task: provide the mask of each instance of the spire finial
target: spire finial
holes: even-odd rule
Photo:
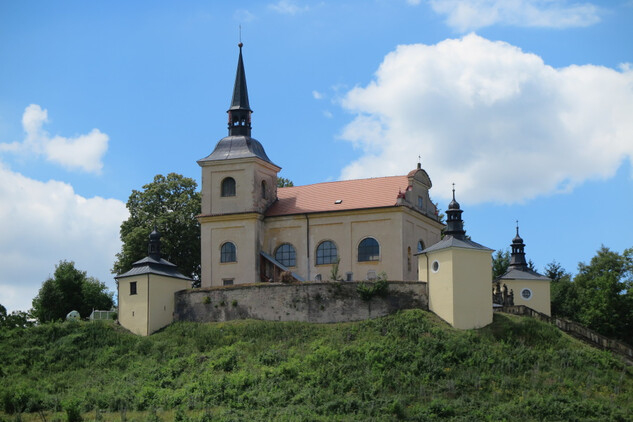
[[[517,218],[516,223],[516,227],[517,237],[519,234],[519,221]]]
[[[238,47],[239,47],[241,51],[241,49],[243,45],[242,40],[242,32],[241,23],[239,26],[239,40]]]
[[[453,196],[453,200],[455,200],[455,183],[452,183],[452,190]]]
[[[418,155],[418,159],[417,168],[420,169],[421,169],[421,155]]]

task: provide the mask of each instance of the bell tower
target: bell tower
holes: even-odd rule
[[[206,287],[228,284],[250,283],[259,281],[259,256],[263,226],[263,216],[268,208],[277,198],[277,174],[282,169],[270,160],[260,142],[251,136],[252,128],[251,116],[253,112],[250,106],[242,51],[243,45],[240,41],[236,74],[230,106],[228,110],[228,135],[219,141],[210,155],[198,161],[202,169],[202,198],[201,215],[197,217],[201,226],[201,257],[202,273],[201,286]]]

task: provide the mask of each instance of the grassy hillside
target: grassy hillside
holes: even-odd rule
[[[211,324],[178,323],[148,338],[137,337],[110,323],[59,323],[0,333],[0,413],[0,420],[15,420],[17,412],[31,412],[21,420],[41,420],[38,410],[49,420],[65,420],[68,411],[81,411],[85,420],[285,420],[289,421],[376,420],[633,420],[633,370],[606,352],[593,349],[565,335],[552,326],[527,318],[496,315],[493,325],[477,331],[455,331],[429,312],[405,311],[392,316],[363,322],[328,325],[251,321]]]

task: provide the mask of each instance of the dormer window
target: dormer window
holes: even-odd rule
[[[423,209],[424,201],[423,202],[423,197],[419,196],[418,197],[418,208]]]
[[[231,197],[236,195],[236,184],[235,180],[231,177],[226,177],[228,178],[223,179],[221,186],[221,196],[224,197]]]
[[[265,180],[262,180],[261,185],[261,195],[262,199],[267,199],[267,185]]]

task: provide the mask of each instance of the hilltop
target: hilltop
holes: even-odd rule
[[[66,412],[82,412],[85,420],[309,420],[314,421],[365,420],[630,420],[633,410],[633,370],[607,352],[594,349],[570,337],[550,325],[529,318],[495,314],[494,323],[484,329],[469,331],[454,330],[430,312],[412,310],[373,320],[329,325],[288,322],[239,321],[213,324],[177,323],[150,337],[137,337],[110,323],[52,323],[21,330],[0,332],[0,420],[13,420],[15,413],[26,412],[21,420],[41,420],[39,411],[49,420],[66,420]]]

